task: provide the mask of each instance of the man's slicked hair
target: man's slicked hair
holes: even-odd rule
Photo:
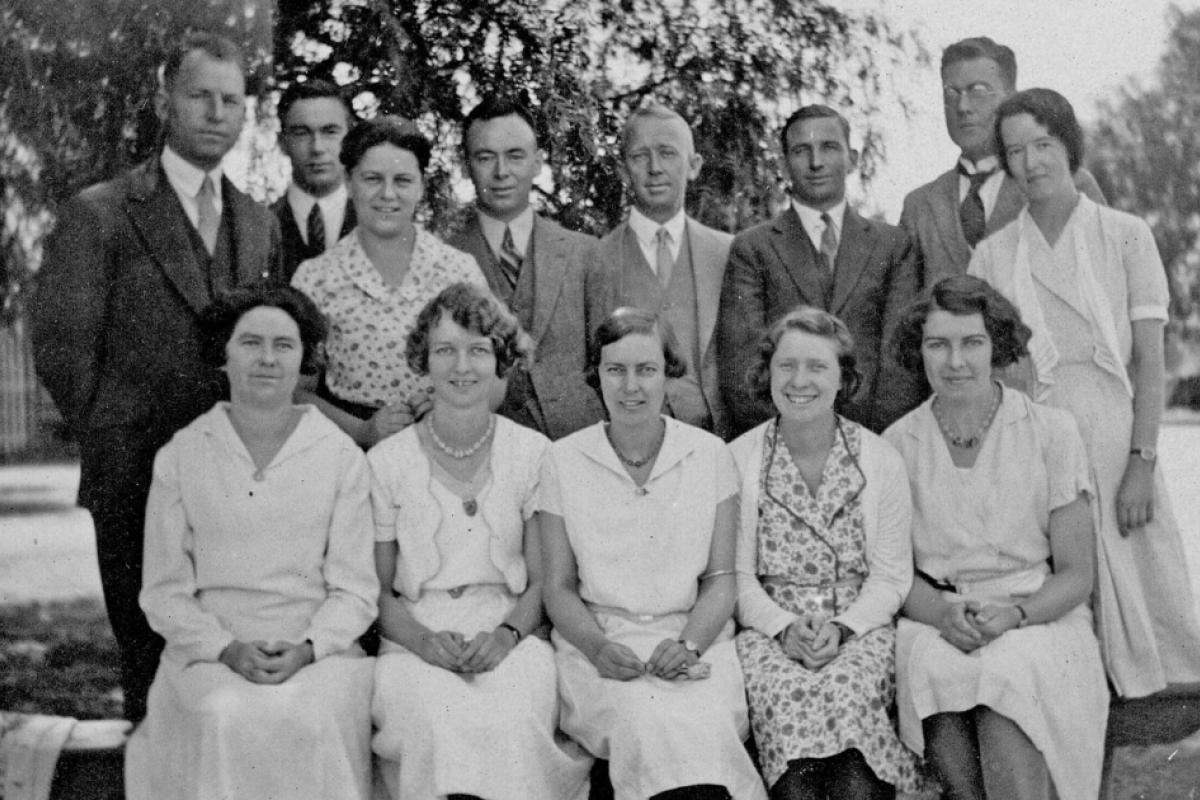
[[[796,111],[787,119],[780,132],[780,139],[782,150],[786,155],[788,151],[788,134],[793,125],[806,120],[831,118],[837,120],[842,130],[846,147],[850,149],[850,135],[851,131],[849,123],[843,115],[831,107],[820,104],[811,104],[802,107]]]
[[[245,65],[244,54],[239,46],[224,36],[204,31],[193,31],[184,35],[167,54],[162,69],[162,81],[165,88],[170,89],[186,57],[194,51],[199,50],[215,60],[232,62],[245,75]]]
[[[940,71],[944,72],[948,67],[956,63],[980,59],[989,59],[996,63],[1007,84],[1006,89],[1015,90],[1017,81],[1017,65],[1015,55],[1012,49],[985,36],[964,39],[949,46],[943,52]]]

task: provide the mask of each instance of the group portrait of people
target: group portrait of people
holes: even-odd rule
[[[221,169],[245,122],[243,54],[221,35],[191,32],[168,54],[155,104],[164,142],[152,159],[62,205],[30,307],[37,372],[81,444],[80,504],[92,513],[106,606],[120,650],[125,715],[137,725],[125,751],[129,800],[279,798],[542,800],[771,800],[889,798],[935,784],[946,798],[1095,800],[1100,790],[1108,703],[1200,681],[1200,624],[1156,448],[1164,397],[1165,272],[1146,222],[1111,208],[1083,163],[1084,137],[1069,100],[1050,88],[1019,91],[1013,50],[982,36],[951,44],[940,59],[946,129],[961,154],[953,168],[907,195],[899,227],[863,217],[846,203],[846,181],[858,162],[846,117],[822,103],[802,106],[777,131],[791,194],[777,217],[730,236],[687,216],[685,193],[704,165],[686,119],[653,99],[631,112],[621,132],[620,170],[630,197],[627,219],[600,239],[565,229],[530,206],[547,153],[529,110],[510,96],[485,96],[462,122],[462,161],[476,198],[462,229],[444,241],[415,222],[434,145],[408,120],[387,115],[359,121],[338,86],[314,78],[287,86],[277,106],[292,184],[270,209],[252,202]]]

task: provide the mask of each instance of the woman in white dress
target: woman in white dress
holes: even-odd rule
[[[596,757],[607,759],[616,800],[678,798],[766,798],[762,783],[742,743],[749,731],[744,686],[733,641],[735,531],[738,493],[736,469],[725,445],[713,435],[661,415],[667,378],[682,376],[685,366],[670,328],[652,312],[623,307],[600,324],[589,345],[589,383],[599,390],[610,421],[586,428],[551,445],[543,470],[538,505],[546,568],[546,603],[554,630],[564,729]]]
[[[204,314],[206,357],[227,374],[231,396],[175,435],[156,457],[146,519],[144,582],[140,602],[152,627],[167,640],[149,698],[148,715],[129,741],[126,753],[126,792],[130,800],[217,800],[247,798],[364,800],[370,791],[370,702],[373,663],[355,643],[375,617],[378,583],[372,566],[368,463],[358,447],[314,407],[291,403],[300,372],[315,372],[326,325],[318,310],[302,293],[287,287],[260,285],[236,290],[218,299]]]
[[[741,525],[737,553],[738,619],[746,629],[737,637],[759,757],[772,800],[839,798],[854,800],[895,797],[895,786],[916,789],[915,757],[899,740],[893,720],[895,617],[912,584],[911,497],[903,461],[892,447],[867,429],[834,413],[834,402],[854,393],[859,381],[851,334],[842,321],[821,309],[801,306],[774,323],[762,336],[758,362],[750,367],[747,378],[756,397],[777,407],[778,416],[741,436],[730,447],[741,474]]]
[[[372,742],[391,798],[483,798],[487,800],[573,800],[587,797],[590,760],[574,743],[559,741],[556,669],[551,645],[535,634],[543,629],[542,574],[534,504],[543,455],[549,443],[543,435],[491,413],[488,403],[498,381],[529,359],[531,343],[514,316],[488,292],[464,283],[446,288],[422,310],[407,341],[406,354],[413,372],[428,377],[432,387],[432,409],[421,422],[384,441],[370,451],[378,576],[383,588],[380,600],[381,645],[372,712],[377,731]]]
[[[1172,685],[1200,682],[1200,628],[1179,529],[1172,512],[1156,450],[1165,390],[1163,342],[1168,300],[1167,278],[1149,227],[1140,218],[1096,204],[1078,192],[1071,177],[1083,156],[1082,132],[1067,99],[1048,89],[1031,89],[1008,98],[997,111],[996,130],[1001,165],[1019,184],[1030,203],[1018,218],[980,243],[968,271],[990,283],[1015,304],[1033,332],[1030,347],[1033,374],[1024,385],[1035,400],[1070,412],[1078,424],[1093,469],[1098,540],[1096,601],[1097,628],[1110,681],[1118,695],[1140,697]]]
[[[1094,800],[1099,792],[1109,695],[1088,601],[1095,569],[1089,468],[1074,420],[1063,411],[1036,404],[1019,391],[1002,388],[992,375],[1025,354],[1029,333],[1011,304],[983,281],[961,275],[940,282],[902,318],[892,342],[898,361],[912,371],[923,370],[935,394],[884,432],[905,460],[914,501],[912,536],[917,575],[897,628],[897,695],[901,737],[915,752],[923,752],[946,788],[946,797],[1000,800]]]

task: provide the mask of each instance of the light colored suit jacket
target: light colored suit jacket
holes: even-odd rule
[[[698,366],[700,387],[712,417],[714,433],[726,438],[727,418],[719,387],[715,333],[722,281],[733,235],[705,226],[688,216],[686,223],[686,233],[695,276],[697,319],[698,351],[703,355]],[[622,222],[601,239],[592,254],[605,277],[608,288],[608,306],[605,314],[622,305],[639,306],[645,304],[623,286],[626,235],[629,230],[628,223]]]
[[[922,288],[927,288],[945,278],[966,273],[972,251],[963,234],[960,215],[959,176],[956,169],[951,169],[934,180],[910,192],[905,198],[900,222],[915,243],[921,260]],[[1016,181],[1005,174],[994,206],[986,222],[985,237],[1011,223],[1026,205],[1026,200]],[[1088,170],[1080,168],[1075,176],[1076,187],[1101,205],[1107,205],[1104,195]]]
[[[854,338],[858,368],[864,380],[854,396],[839,405],[839,412],[877,432],[918,404],[928,391],[922,381],[906,372],[882,351],[903,310],[918,294],[917,258],[908,237],[900,228],[867,219],[847,207],[835,263],[832,289],[826,302],[827,269],[791,205],[780,216],[739,233],[731,246],[721,297],[717,336],[721,386],[734,437],[773,416],[774,408],[754,398],[746,381],[746,370],[756,362],[758,337],[768,326],[800,304],[827,309],[845,322]]]
[[[585,381],[588,335],[605,315],[605,288],[593,262],[587,256],[596,241],[592,238],[566,229],[545,217],[535,215],[531,238],[533,263],[524,265],[510,306],[535,343],[534,362],[527,379],[510,379],[508,392],[498,412],[514,421],[542,432],[551,439],[558,439],[604,418],[601,402]],[[484,235],[476,214],[472,214],[462,229],[447,240],[449,244],[475,257],[494,292],[503,298],[506,281]]]

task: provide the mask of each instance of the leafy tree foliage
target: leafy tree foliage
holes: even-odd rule
[[[1091,164],[1096,177],[1113,205],[1142,217],[1150,224],[1170,279],[1172,295],[1171,319],[1173,328],[1200,329],[1200,142],[1195,133],[1200,127],[1200,11],[1183,12],[1173,5],[1168,12],[1170,33],[1166,49],[1158,68],[1159,85],[1147,89],[1132,83],[1121,90],[1118,100],[1101,104],[1099,119],[1092,137]]]
[[[502,91],[518,96],[535,109],[553,173],[540,198],[545,211],[572,228],[602,233],[620,221],[625,203],[617,167],[620,123],[650,94],[677,109],[691,122],[707,164],[688,199],[691,212],[714,227],[733,230],[769,216],[782,193],[776,129],[801,102],[822,101],[846,109],[865,146],[864,172],[869,175],[881,152],[881,136],[869,121],[887,87],[883,76],[891,62],[926,58],[910,35],[896,33],[876,16],[855,17],[816,0],[381,0],[281,1],[276,29],[276,76],[281,85],[308,75],[334,78],[357,94],[356,108],[365,114],[394,113],[416,119],[435,140],[439,155],[431,181],[430,216],[435,229],[452,225],[457,208],[451,188],[458,172],[458,123],[483,93]]]

